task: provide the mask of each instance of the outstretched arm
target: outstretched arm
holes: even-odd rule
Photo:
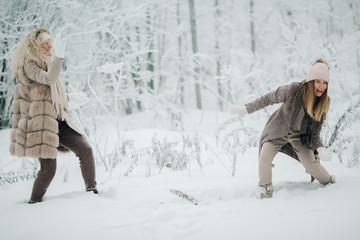
[[[286,85],[280,87],[276,90],[264,95],[253,101],[246,104],[245,105],[248,113],[252,113],[259,110],[271,105],[283,102],[287,99],[287,95],[291,87],[291,85]]]

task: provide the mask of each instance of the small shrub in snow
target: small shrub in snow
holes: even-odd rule
[[[4,185],[7,183],[9,184],[27,180],[34,179],[36,176],[37,172],[39,168],[39,164],[38,160],[29,158],[22,158],[21,161],[21,168],[18,170],[9,171],[4,173],[0,173],[0,185]]]
[[[244,154],[247,148],[258,146],[257,145],[259,135],[258,131],[250,127],[240,127],[240,128],[236,125],[231,125],[238,122],[237,118],[232,118],[223,123],[218,129],[216,135],[217,143],[221,145],[225,151],[228,158],[231,164],[232,176],[235,176],[236,170],[236,164],[238,159],[239,153]]]

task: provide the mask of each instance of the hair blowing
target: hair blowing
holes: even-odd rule
[[[304,88],[303,95],[303,101],[304,107],[307,113],[316,121],[321,121],[322,116],[328,112],[330,104],[330,98],[327,93],[328,93],[328,87],[321,96],[319,102],[317,103],[315,107],[315,97],[316,99],[315,93],[314,80],[308,82],[302,81],[303,90]],[[327,65],[328,67],[328,63],[325,59],[321,58],[319,58],[314,61],[313,65],[317,63],[323,63]]]
[[[30,33],[20,42],[16,48],[13,56],[11,62],[11,69],[14,74],[25,65],[24,64],[30,61],[35,61],[39,63],[42,62],[49,64],[51,57],[47,56],[44,50],[42,49],[40,41],[38,37],[41,32],[45,32],[50,35],[51,35],[50,31],[46,28],[38,28]]]

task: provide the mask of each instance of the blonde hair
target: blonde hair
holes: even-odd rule
[[[314,80],[307,82],[305,80],[302,82],[303,90],[303,101],[304,107],[306,111],[310,116],[312,118],[319,122],[321,121],[322,116],[328,112],[330,104],[330,98],[327,93],[328,93],[328,87],[321,96],[319,101],[315,107],[315,93]],[[317,58],[312,65],[314,65],[317,63],[323,63],[327,65],[328,67],[328,62],[323,58]]]
[[[30,33],[20,42],[16,48],[13,56],[11,62],[11,69],[14,74],[21,68],[29,61],[35,61],[40,64],[44,62],[48,65],[52,59],[46,55],[45,51],[42,49],[39,35],[44,32],[51,36],[50,31],[46,28],[38,28]]]

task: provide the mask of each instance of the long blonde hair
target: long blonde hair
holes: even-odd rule
[[[317,121],[320,122],[323,115],[327,113],[329,109],[330,103],[330,98],[328,95],[328,86],[326,89],[319,99],[319,101],[315,107],[315,98],[316,100],[315,93],[314,80],[307,82],[305,80],[302,82],[303,90],[303,101],[304,107],[307,113],[313,118]],[[313,65],[317,63],[323,63],[327,65],[328,67],[328,63],[325,59],[321,58],[319,58],[314,61]]]
[[[38,28],[30,33],[20,42],[16,48],[13,56],[11,62],[11,69],[14,74],[25,65],[24,64],[32,60],[40,64],[44,61],[47,65],[51,62],[51,57],[47,56],[44,50],[42,49],[39,37],[40,33],[45,32],[51,36],[50,31],[46,28]]]

